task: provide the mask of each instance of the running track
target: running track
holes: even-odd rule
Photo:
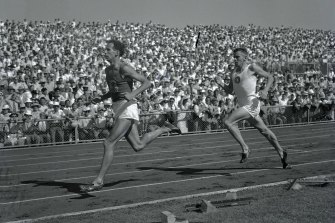
[[[251,150],[251,154],[247,163],[240,165],[240,147],[228,133],[221,133],[164,137],[156,140],[140,153],[135,153],[126,142],[120,142],[115,153],[115,159],[105,179],[105,187],[100,191],[89,194],[80,194],[79,185],[91,182],[94,178],[99,168],[103,152],[102,143],[44,147],[25,148],[0,151],[0,222],[4,222],[40,218],[46,216],[77,212],[162,199],[192,194],[203,193],[227,189],[276,182],[295,178],[335,173],[335,122],[331,123],[279,128],[273,129],[277,136],[282,146],[288,149],[289,161],[294,167],[290,170],[282,170],[278,155],[262,135],[255,130],[242,131],[242,133]]]

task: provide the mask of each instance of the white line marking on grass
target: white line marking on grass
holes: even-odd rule
[[[114,188],[103,190],[92,192],[90,194],[102,193],[106,192],[123,190],[130,189],[146,187],[161,185],[175,183],[187,182],[192,181],[209,179],[227,176],[225,175],[220,174],[216,174],[216,175],[194,178],[185,179],[181,180],[169,181],[154,183],[138,185],[123,187],[118,188]],[[0,203],[0,205],[5,205],[18,204],[36,201],[46,200],[60,198],[68,197],[72,197],[78,193],[71,193],[71,194],[46,197],[36,198],[19,201],[15,201],[9,202]],[[292,165],[292,167],[297,166],[301,166],[317,164],[333,162],[335,162],[335,159],[331,160],[327,160],[315,162],[303,163],[302,164]],[[256,172],[272,170],[273,168],[269,169],[265,168],[264,169],[260,169],[254,170],[235,172],[236,173],[230,173],[230,175],[238,175],[252,172]],[[277,168],[282,168],[280,167],[274,167]]]
[[[15,155],[3,156],[0,157],[4,158],[17,157],[34,155],[44,155],[59,154],[63,154],[62,156],[54,156],[38,157],[34,158],[22,159],[20,160],[29,160],[45,158],[52,158],[70,156],[77,156],[79,154],[72,155],[64,155],[65,152],[66,153],[72,153],[75,151],[64,151],[58,152],[60,151],[56,152],[49,152],[37,153],[31,154],[32,153],[25,154]],[[310,133],[312,131],[308,130],[302,130],[298,132],[300,133],[292,134],[282,134],[284,135],[277,134],[277,137],[280,138],[284,137],[284,138],[288,136],[301,135],[302,132],[306,132]],[[325,132],[329,133],[329,129],[328,131],[323,128],[317,130],[313,130],[312,134],[315,135],[316,131],[320,133]],[[211,138],[211,140],[215,139],[221,139],[222,140],[217,141],[210,141],[213,142],[220,142],[225,141],[223,142],[231,141],[235,141],[234,139],[224,140],[223,141],[221,137],[214,137],[216,138]],[[199,141],[204,141],[208,142],[208,139],[204,138],[206,139],[193,139],[192,142]],[[143,153],[141,154],[121,155],[119,156],[139,156],[145,154]],[[82,156],[86,154],[102,154],[102,152],[97,153],[95,152],[88,153],[80,154]],[[182,146],[193,145],[194,143],[192,144],[179,144],[175,146]],[[154,150],[158,148],[159,147],[150,147],[146,150]],[[251,138],[246,137],[245,140],[254,139],[256,139],[255,137],[249,137]],[[121,146],[118,148],[128,148],[131,146]],[[7,162],[14,161],[19,161],[20,159],[16,160],[6,160]],[[265,139],[264,138],[264,137],[257,137],[257,139]],[[90,151],[93,149],[87,149],[86,150]],[[123,150],[117,150],[121,152]],[[11,150],[13,149],[9,150],[12,151],[15,149]],[[167,143],[165,144],[169,144],[171,143]],[[155,154],[156,152],[152,153]]]
[[[34,163],[24,164],[18,165],[0,166],[0,168],[4,168],[21,167],[27,166],[44,165],[48,165],[62,163],[68,163],[93,160],[101,159],[101,156],[98,157],[81,159],[75,159],[63,161],[46,162]],[[285,142],[294,140],[295,141],[301,139],[321,138],[323,138],[331,136],[331,134],[327,134],[329,135],[322,135],[303,137],[297,138],[297,137],[290,139],[285,139]],[[228,145],[226,145],[222,146],[222,145],[211,147],[205,147],[208,148],[227,147],[228,146],[238,145],[236,142],[236,140],[229,140],[225,141],[222,141],[206,142],[200,144],[210,144],[218,142],[221,142],[234,141],[235,143]],[[247,143],[250,145],[264,143],[265,141],[256,141],[258,142],[253,142]],[[252,138],[255,139],[264,139],[264,137],[260,137],[258,138]],[[128,157],[134,155],[124,155]],[[193,148],[189,149],[187,150],[193,150]],[[185,144],[188,145],[194,145],[192,144]],[[204,148],[199,148],[202,149]],[[117,156],[120,157],[122,156]]]
[[[75,216],[87,214],[91,214],[101,212],[111,211],[116,210],[125,209],[155,204],[173,201],[183,200],[188,199],[202,197],[224,194],[230,192],[238,192],[263,188],[284,185],[291,183],[291,180],[284,180],[286,181],[281,181],[269,183],[243,187],[227,189],[223,190],[207,192],[203,193],[192,194],[181,196],[154,200],[124,205],[115,206],[103,208],[88,210],[84,211],[72,212],[62,214],[45,216],[33,219],[28,219],[15,221],[5,222],[6,223],[31,223],[39,221],[44,221],[58,218]],[[335,176],[335,174],[329,174],[327,175],[313,176],[301,178],[303,180],[308,180],[319,177],[331,177]]]

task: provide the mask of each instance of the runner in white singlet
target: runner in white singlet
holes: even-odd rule
[[[283,168],[285,169],[290,167],[287,162],[287,152],[280,145],[274,133],[267,127],[259,116],[260,108],[260,103],[259,98],[266,99],[268,91],[272,84],[274,79],[272,75],[265,71],[256,64],[247,64],[248,53],[245,48],[238,48],[234,50],[235,65],[235,69],[231,76],[229,85],[226,85],[219,76],[215,78],[216,82],[229,94],[235,92],[240,107],[232,112],[227,119],[223,120],[227,129],[242,147],[242,152],[241,163],[246,162],[250,153],[249,149],[236,125],[239,121],[246,120],[252,125],[259,130],[261,134],[265,136],[278,153],[281,159]],[[258,76],[266,78],[267,82],[266,86],[256,95],[256,85]]]
[[[256,88],[257,78],[255,74],[255,71],[250,70],[251,65],[247,65],[241,73],[234,72],[232,75],[233,81],[233,91],[235,92],[238,102],[239,106],[244,108],[252,117],[257,117],[255,116],[259,115],[260,109],[260,102],[258,99],[259,96],[256,93]]]

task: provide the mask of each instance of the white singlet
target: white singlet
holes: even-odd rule
[[[257,117],[255,116],[259,115],[260,109],[260,101],[258,100],[258,96],[256,93],[256,89],[257,77],[255,76],[255,72],[250,70],[249,65],[240,73],[238,73],[234,72],[232,76],[233,86],[233,88],[237,98],[238,104],[242,107],[247,110],[247,112],[253,117]]]

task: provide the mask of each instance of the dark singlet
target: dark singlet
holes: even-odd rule
[[[127,65],[121,63],[119,67],[110,66],[106,68],[106,79],[109,89],[109,90],[112,94],[111,93],[112,101],[115,102],[121,100],[125,100],[124,95],[125,92],[132,92],[133,88],[133,81],[131,78],[123,76],[121,68]]]

